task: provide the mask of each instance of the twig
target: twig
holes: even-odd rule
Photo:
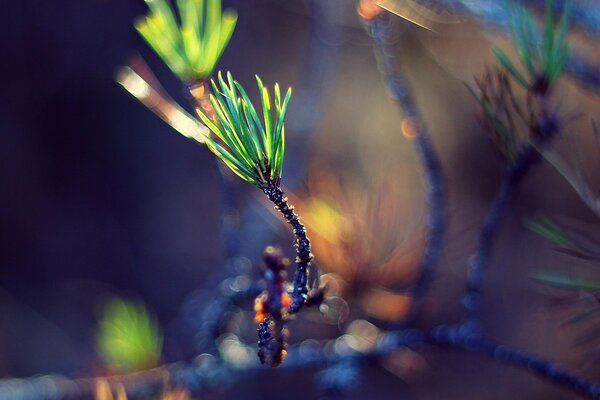
[[[444,179],[438,155],[432,144],[427,130],[415,101],[403,75],[397,65],[394,49],[390,42],[389,17],[383,14],[370,21],[367,26],[373,38],[381,56],[387,86],[392,97],[398,104],[405,118],[403,125],[404,134],[414,138],[415,145],[420,157],[425,179],[427,206],[427,233],[424,250],[420,267],[420,275],[410,290],[415,302],[410,313],[405,322],[407,322],[414,317],[414,313],[417,309],[417,303],[424,296],[435,274],[441,254],[445,227],[444,214]]]
[[[296,239],[295,246],[297,254],[296,263],[296,269],[293,280],[293,285],[291,295],[291,303],[289,307],[289,312],[294,313],[298,312],[305,302],[308,294],[308,268],[313,257],[311,251],[310,242],[306,234],[305,228],[294,211],[294,207],[290,205],[281,188],[277,185],[268,185],[261,188],[263,191],[282,214],[286,220],[291,226]]]
[[[478,333],[479,325],[479,315],[484,277],[489,261],[491,249],[494,243],[501,223],[512,198],[515,190],[535,161],[539,159],[539,154],[533,144],[527,143],[513,162],[508,165],[499,191],[486,217],[479,235],[476,251],[471,257],[469,265],[467,289],[463,302],[467,315],[467,328]]]
[[[600,399],[600,386],[569,371],[557,364],[533,354],[512,347],[491,342],[464,331],[459,327],[441,325],[429,331],[413,329],[381,333],[369,349],[361,352],[354,349],[338,339],[291,346],[288,353],[288,359],[279,369],[286,370],[306,369],[339,363],[348,360],[365,363],[378,360],[404,347],[412,347],[422,344],[454,348],[484,355],[491,359],[519,367],[531,372],[543,379],[562,387],[579,393],[591,399]],[[206,362],[200,360],[186,364],[182,363],[170,364],[154,369],[137,373],[103,378],[87,378],[72,380],[57,376],[44,376],[27,380],[17,379],[0,380],[0,400],[28,400],[33,398],[42,400],[71,399],[89,397],[93,391],[97,379],[105,379],[113,389],[123,384],[130,400],[143,397],[160,390],[167,378],[173,386],[183,385],[195,394],[218,390],[239,380],[271,371],[252,362],[236,367],[230,366],[217,360]]]

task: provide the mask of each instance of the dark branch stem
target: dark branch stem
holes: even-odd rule
[[[482,354],[494,360],[503,362],[523,368],[555,384],[574,391],[593,399],[600,399],[600,386],[583,378],[553,362],[522,350],[499,344],[483,339],[477,335],[466,333],[460,328],[441,327],[431,331],[427,336],[427,341],[432,344],[445,345],[463,349],[468,351]]]
[[[288,312],[293,313],[298,312],[305,302],[308,294],[308,268],[313,257],[310,246],[310,242],[306,234],[305,228],[294,211],[294,208],[288,202],[283,192],[279,186],[271,185],[266,185],[261,188],[271,201],[282,214],[288,223],[292,226],[295,237],[295,246],[297,254],[296,263],[296,269],[293,280],[293,285],[291,295],[291,302]]]
[[[420,344],[455,348],[484,355],[495,361],[503,362],[521,368],[557,385],[581,394],[592,399],[600,399],[600,386],[569,371],[557,364],[533,354],[508,346],[495,343],[464,331],[459,327],[439,326],[429,331],[410,329],[380,334],[370,349],[363,352],[357,352],[346,347],[336,339],[319,343],[313,342],[308,352],[306,345],[294,345],[289,348],[287,361],[279,368],[286,370],[295,370],[334,364],[347,360],[353,360],[361,362],[375,361],[404,347],[413,347]],[[216,361],[204,364],[200,362],[170,364],[159,368],[127,375],[113,376],[104,378],[113,389],[123,384],[130,399],[144,398],[153,393],[159,392],[163,386],[166,378],[170,378],[175,387],[182,385],[195,394],[210,392],[241,379],[251,377],[271,371],[252,362],[232,367]],[[8,379],[0,381],[0,400],[15,400],[42,399],[46,400],[88,398],[93,392],[97,378],[86,378],[73,380],[56,376],[45,376],[26,380],[16,379]]]
[[[507,168],[499,191],[486,217],[479,235],[478,242],[475,252],[471,257],[469,264],[467,290],[463,302],[467,315],[467,328],[475,332],[479,332],[479,316],[484,276],[489,262],[491,250],[495,242],[499,228],[507,210],[516,188],[526,175],[530,168],[540,156],[533,144],[528,143],[523,146],[519,155]]]
[[[402,73],[398,67],[393,47],[390,42],[389,19],[387,15],[382,15],[368,23],[368,27],[381,56],[387,86],[391,96],[398,104],[406,119],[403,125],[408,124],[406,128],[411,130],[424,172],[425,178],[427,209],[427,233],[424,251],[422,257],[419,277],[411,289],[415,304],[405,322],[411,321],[417,310],[417,302],[423,298],[434,276],[441,256],[445,226],[444,213],[444,180],[441,165],[436,151],[432,144],[416,103]]]

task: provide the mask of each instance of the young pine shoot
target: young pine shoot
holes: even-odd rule
[[[179,19],[167,0],[145,0],[150,10],[146,16],[139,18],[134,25],[140,34],[180,80],[190,82],[207,79],[211,75],[223,51],[230,39],[237,21],[237,13],[232,10],[221,11],[221,0],[177,0]]]
[[[207,137],[205,142],[208,148],[216,155],[238,176],[262,190],[275,205],[292,227],[296,237],[297,265],[292,287],[289,293],[289,304],[282,305],[280,299],[270,296],[266,301],[277,301],[285,310],[276,314],[289,315],[296,313],[308,300],[308,268],[312,259],[310,244],[305,228],[284,195],[280,186],[284,153],[285,135],[284,121],[291,94],[289,88],[283,98],[279,85],[275,83],[273,103],[269,91],[263,84],[260,78],[256,76],[262,104],[262,119],[253,105],[243,87],[227,72],[227,82],[219,72],[217,82],[212,81],[212,92],[210,99],[215,114],[211,117],[199,110],[199,116],[218,139]],[[263,336],[270,338],[270,323],[275,312],[270,311],[261,325]],[[273,361],[272,366],[279,365]],[[273,308],[267,305],[266,310]]]
[[[212,92],[210,100],[215,112],[215,117],[210,117],[199,111],[199,116],[209,129],[217,136],[221,143],[211,138],[206,138],[206,143],[210,150],[214,153],[235,173],[243,179],[264,191],[278,187],[281,179],[284,150],[284,120],[291,95],[291,88],[287,91],[283,101],[278,83],[274,87],[274,103],[275,115],[273,116],[269,92],[258,76],[256,76],[262,103],[262,121],[244,89],[238,82],[234,81],[231,74],[227,73],[227,83],[220,72],[218,78],[218,85],[212,80]]]

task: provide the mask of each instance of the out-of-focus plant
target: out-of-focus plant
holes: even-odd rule
[[[547,285],[569,290],[578,290],[587,292],[591,292],[594,296],[600,300],[600,281],[594,281],[589,279],[571,276],[564,274],[542,273],[531,274],[531,278]]]
[[[567,36],[572,5],[570,0],[565,1],[560,20],[556,24],[554,12],[554,0],[547,0],[543,31],[543,35],[539,35],[532,16],[525,8],[518,6],[511,7],[510,22],[513,39],[524,73],[522,73],[501,49],[495,48],[494,53],[504,69],[486,73],[482,79],[476,81],[478,91],[472,91],[483,109],[483,123],[487,131],[493,133],[493,138],[501,152],[510,160],[514,160],[518,152],[519,143],[528,138],[538,140],[543,128],[558,124],[558,118],[549,111],[544,101],[534,101],[539,97],[543,97],[553,87],[563,71],[570,52]],[[570,146],[570,161],[565,160],[550,148],[537,146],[542,155],[569,183],[584,202],[595,214],[600,215],[600,197],[591,187],[579,161],[574,146]],[[519,101],[506,75],[513,77],[526,92],[526,101]],[[596,141],[600,144],[600,132],[592,119],[592,128]],[[529,131],[524,136],[523,131]],[[575,168],[570,164],[576,163]]]
[[[258,323],[260,360],[270,366],[279,366],[289,352],[290,368],[326,367],[317,380],[323,395],[337,396],[350,388],[356,381],[363,360],[376,360],[398,375],[412,363],[401,350],[419,344],[457,348],[482,354],[494,360],[518,366],[590,398],[600,398],[600,386],[541,357],[485,338],[479,328],[484,277],[494,240],[516,187],[539,157],[535,144],[546,144],[560,132],[559,118],[549,105],[550,92],[564,64],[562,60],[568,50],[564,42],[567,19],[564,15],[555,31],[552,3],[548,2],[544,35],[540,41],[528,14],[517,11],[513,19],[515,44],[528,74],[521,74],[502,52],[495,51],[503,70],[479,85],[477,95],[496,141],[509,160],[500,189],[482,226],[476,250],[469,267],[468,284],[464,300],[466,318],[456,325],[441,324],[427,329],[415,328],[413,316],[399,321],[397,330],[384,330],[365,320],[352,320],[343,335],[324,341],[309,340],[288,346],[286,322],[303,306],[318,303],[325,293],[315,287],[308,289],[308,267],[312,259],[307,232],[281,190],[282,165],[284,152],[284,122],[290,91],[283,99],[277,84],[274,89],[274,112],[268,91],[257,76],[262,105],[262,120],[243,89],[230,74],[211,83],[214,95],[202,90],[204,102],[198,104],[200,117],[216,136],[203,141],[234,173],[263,191],[284,216],[296,235],[297,267],[291,286],[286,277],[287,260],[280,249],[269,245],[264,252],[264,292],[255,299],[255,315]],[[346,189],[338,189],[337,198],[333,200],[321,194],[311,197],[303,205],[315,218],[309,220],[319,231],[323,243],[324,265],[346,272],[358,293],[364,283],[379,282],[379,278],[363,274],[363,270],[404,266],[396,251],[400,246],[391,239],[381,241],[382,236],[402,224],[391,218],[392,201],[383,196],[375,201],[361,196],[346,198]],[[389,92],[403,111],[402,132],[416,143],[425,175],[428,210],[426,235],[419,276],[408,291],[418,304],[434,274],[441,255],[445,222],[443,176],[440,163],[407,81],[397,67],[388,25],[377,3],[367,14],[361,14],[380,51]],[[126,396],[125,390],[140,393],[155,392],[164,373],[190,391],[210,390],[230,380],[264,371],[251,362],[251,347],[234,334],[228,333],[215,338],[217,349],[209,349],[189,363],[175,363],[141,372],[98,380],[82,379],[72,381],[77,388],[89,391],[96,382],[103,400],[114,400],[114,393]],[[118,301],[103,320],[99,342],[107,349],[113,364],[132,367],[132,360],[155,360],[149,365],[155,365],[160,353],[160,335],[145,311]],[[64,393],[72,396],[70,381],[47,377],[0,385],[0,394],[43,393],[51,385],[56,398]],[[248,276],[222,281],[218,296],[231,296],[229,304],[233,304],[232,292],[239,292],[242,302],[251,293]],[[570,237],[556,231],[556,227],[545,221],[534,228],[567,248],[581,250]],[[595,291],[598,286],[595,282],[585,282],[540,276],[548,282]],[[528,96],[524,106],[511,104],[517,98],[508,82],[509,78],[517,81]],[[230,307],[216,307],[216,312],[207,314],[219,323],[227,318]],[[507,113],[517,113],[525,129],[513,127],[515,118],[505,118]],[[147,344],[156,349],[154,358],[139,350]],[[342,268],[345,257],[357,267]],[[423,308],[412,306],[409,315]],[[168,18],[165,8],[161,10],[163,20]],[[379,309],[380,303],[365,306]],[[393,189],[386,188],[392,195],[397,195]],[[163,29],[173,25],[161,24]]]
[[[99,325],[97,335],[97,349],[107,366],[112,370],[122,372],[128,372],[156,366],[160,360],[162,345],[162,334],[156,320],[141,303],[113,297],[105,306]]]
[[[496,47],[493,51],[501,67],[485,74],[481,80],[476,80],[478,89],[470,89],[481,106],[483,124],[499,150],[508,159],[502,182],[492,206],[487,215],[480,233],[476,249],[469,262],[468,289],[463,301],[468,317],[468,328],[475,331],[479,328],[479,314],[484,273],[488,264],[493,244],[503,217],[507,210],[516,188],[530,170],[541,158],[540,154],[562,130],[562,120],[550,104],[551,94],[562,71],[569,51],[566,40],[569,24],[570,5],[566,4],[558,25],[555,21],[553,0],[547,0],[543,33],[538,31],[528,10],[511,2],[509,12],[513,43],[526,74],[522,74],[504,52]],[[512,88],[509,76],[519,84],[526,97],[523,102]]]
[[[504,51],[499,48],[493,48],[494,55],[502,65],[521,86],[535,93],[544,94],[556,81],[562,72],[569,55],[569,47],[566,40],[571,10],[571,1],[566,1],[560,20],[556,26],[554,11],[554,0],[547,0],[543,31],[543,35],[539,35],[532,16],[526,8],[515,4],[511,5],[510,24],[514,44],[524,73],[520,71],[509,58]]]
[[[193,105],[212,117],[214,112],[209,99],[210,91],[208,81],[231,37],[237,21],[237,13],[229,8],[222,13],[221,0],[177,0],[177,13],[171,6],[169,0],[145,0],[150,9],[147,15],[139,18],[135,23],[136,29],[163,61],[188,88],[188,94]],[[208,132],[199,122],[188,116],[186,112],[162,90],[159,82],[140,58],[129,66],[122,67],[118,72],[117,80],[122,86],[127,91],[184,136],[202,142]],[[195,125],[201,125],[195,132],[191,132]]]
[[[128,400],[129,397],[123,384],[117,384],[115,389],[111,388],[110,384],[106,378],[99,378],[95,380],[95,385],[94,400]],[[165,387],[162,393],[156,396],[150,398],[158,400],[191,400],[191,396],[188,390],[182,387],[181,388],[171,389],[168,384],[166,381]]]
[[[480,120],[481,124],[490,137],[495,147],[507,160],[514,161],[518,154],[519,148],[524,139],[523,134],[524,128],[531,123],[532,115],[527,113],[517,99],[509,77],[505,71],[497,68],[487,70],[483,77],[475,79],[476,91],[469,86],[467,87],[478,101],[482,110]]]
[[[581,345],[599,340],[598,319],[600,315],[600,282],[597,278],[591,277],[600,259],[600,254],[598,247],[594,248],[589,244],[575,238],[571,232],[548,217],[542,216],[537,216],[525,221],[526,226],[531,230],[551,242],[559,246],[555,250],[573,257],[593,263],[589,272],[584,275],[583,271],[579,273],[553,271],[549,270],[532,273],[530,278],[544,285],[566,291],[578,293],[576,300],[577,310],[572,316],[562,323],[562,327],[569,327],[575,325],[581,325],[587,322],[594,322],[592,329],[588,329],[577,339],[576,344]],[[600,351],[600,346],[596,346],[595,351]]]
[[[325,281],[336,280],[335,285],[341,287],[345,299],[355,299],[365,312],[382,320],[397,322],[409,309],[410,298],[405,291],[418,273],[423,244],[423,233],[417,226],[418,221],[412,220],[406,201],[406,194],[399,179],[389,179],[390,170],[386,170],[386,176],[381,176],[364,184],[345,184],[326,167],[319,165],[311,170],[308,178],[306,195],[291,195],[308,228],[313,232],[311,240],[314,252],[321,261],[319,265],[322,271],[332,273],[321,278]]]
[[[476,79],[476,89],[468,87],[482,108],[482,122],[487,131],[491,133],[492,138],[500,152],[511,162],[516,160],[525,141],[541,143],[555,135],[559,129],[559,119],[555,112],[549,109],[548,95],[561,73],[569,53],[569,48],[566,38],[569,26],[570,2],[566,3],[558,25],[555,21],[553,0],[547,0],[543,34],[539,34],[529,10],[517,5],[511,5],[510,21],[513,42],[525,73],[521,73],[504,51],[496,46],[493,51],[501,67],[488,70],[481,79]],[[509,76],[513,78],[525,92],[525,102],[520,99],[520,93],[513,89]]]
[[[581,240],[575,238],[572,233],[548,217],[542,215],[531,218],[525,220],[525,226],[534,232],[559,246],[555,250],[575,257],[583,260],[596,261],[600,261],[600,244],[586,243]]]
[[[211,93],[209,79],[230,39],[237,22],[237,13],[229,9],[222,11],[221,0],[177,0],[177,13],[171,6],[171,0],[145,0],[150,9],[148,15],[140,18],[135,22],[135,27],[153,49],[184,84],[184,91],[193,108],[212,118],[216,116],[210,100]],[[209,129],[196,119],[189,116],[164,90],[142,59],[138,57],[136,61],[120,69],[117,75],[117,80],[122,87],[181,134],[202,144],[209,135]],[[238,225],[235,217],[239,211],[232,187],[233,174],[219,162],[218,170],[222,177],[222,198],[221,216],[222,234],[225,239],[228,258],[238,257],[239,248]]]
[[[600,260],[600,251],[597,244],[595,246],[577,239],[565,228],[546,216],[536,216],[536,217],[525,220],[525,226],[532,231],[559,246],[554,250],[582,260],[589,261],[596,263]],[[592,279],[574,276],[570,274],[547,272],[539,272],[531,275],[532,279],[551,286],[569,290],[577,290],[592,293],[600,302],[600,281],[596,281]]]
[[[260,343],[270,343],[272,339],[270,331],[273,324],[275,328],[283,329],[283,323],[276,323],[280,319],[286,319],[288,315],[298,312],[308,299],[308,268],[313,257],[305,228],[290,205],[280,186],[285,143],[285,132],[284,121],[292,89],[288,89],[283,100],[278,83],[274,84],[274,107],[272,107],[269,91],[257,75],[256,78],[261,97],[262,107],[262,121],[243,87],[228,72],[227,83],[219,72],[218,83],[212,81],[213,93],[209,98],[215,115],[198,112],[201,119],[219,139],[206,138],[206,146],[236,174],[262,191],[277,208],[292,227],[296,239],[295,244],[297,256],[296,261],[296,270],[291,288],[289,305],[281,305],[281,296],[268,296],[264,298],[266,314],[265,318],[259,329]],[[261,357],[262,361],[273,366],[279,365],[283,357],[277,356]],[[279,270],[267,269],[269,276],[278,274]],[[278,346],[277,350],[280,354],[284,346]],[[276,302],[277,306],[268,305],[269,302]],[[271,348],[265,344],[262,348]]]
[[[209,132],[207,128],[175,102],[162,87],[150,69],[140,57],[127,66],[120,68],[116,77],[116,81],[129,93],[179,133],[188,138],[198,142],[202,144]]]
[[[110,385],[105,378],[100,378],[95,381],[95,385],[94,400],[127,400],[127,394],[125,389],[123,385],[118,385],[115,391],[116,392],[114,395]]]
[[[237,20],[237,12],[228,9],[222,12],[221,7],[221,0],[176,0],[180,23],[168,0],[145,0],[150,9],[147,15],[138,19],[135,24],[136,29],[152,48],[178,77],[185,82],[205,79],[211,75],[224,49],[228,43],[235,27]]]
[[[221,12],[221,0],[177,0],[181,24],[166,0],[146,0],[151,12],[136,22],[136,28],[155,51],[170,68],[188,87],[192,102],[204,124],[215,134],[215,139],[205,132],[190,133],[193,124],[176,104],[154,84],[150,83],[133,66],[122,68],[118,80],[124,88],[185,136],[205,144],[232,172],[261,189],[275,205],[292,227],[296,238],[297,266],[290,292],[289,310],[283,311],[277,329],[283,329],[283,317],[296,313],[309,298],[308,268],[312,259],[309,242],[304,227],[289,204],[280,187],[285,143],[284,121],[291,93],[289,88],[283,98],[278,83],[274,87],[273,107],[269,91],[256,75],[262,103],[262,119],[258,114],[243,87],[227,73],[227,83],[219,72],[217,83],[208,84],[208,79],[230,38],[237,20],[237,14],[231,11]],[[265,315],[264,331],[266,335],[271,328],[272,315]],[[224,217],[224,231],[231,224]],[[227,175],[227,168],[222,168],[221,172]],[[320,293],[317,289],[314,294],[320,298]],[[267,296],[264,301],[275,301]],[[282,356],[271,357],[282,361]],[[264,307],[272,311],[274,307]]]

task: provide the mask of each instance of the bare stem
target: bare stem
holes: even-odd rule
[[[369,349],[359,353],[332,345],[337,339],[312,343],[310,351],[306,351],[306,346],[298,345],[290,346],[286,362],[279,368],[285,370],[295,370],[334,364],[347,360],[354,360],[365,363],[372,360],[376,361],[404,347],[413,347],[420,344],[454,348],[483,355],[491,359],[521,368],[559,386],[581,394],[591,399],[600,399],[600,386],[569,371],[558,364],[522,350],[488,341],[456,327],[442,325],[427,331],[411,329],[381,333]],[[92,393],[98,379],[104,379],[114,389],[122,385],[127,392],[129,399],[145,398],[151,394],[159,392],[167,380],[176,387],[183,386],[195,394],[210,392],[244,378],[255,377],[259,374],[272,372],[255,363],[248,363],[233,368],[226,363],[216,361],[204,364],[198,362],[169,364],[158,368],[126,375],[119,375],[102,378],[86,378],[72,380],[57,376],[45,376],[26,379],[8,379],[0,380],[0,400],[63,399],[88,398]]]
[[[405,130],[410,130],[410,135],[414,138],[415,146],[419,155],[425,178],[427,209],[427,233],[424,252],[421,260],[420,275],[411,289],[415,304],[405,322],[409,322],[414,317],[417,310],[417,302],[424,297],[436,271],[442,251],[445,226],[444,211],[444,179],[438,155],[432,144],[427,130],[417,105],[402,73],[398,67],[393,47],[390,42],[389,17],[383,14],[368,22],[368,28],[380,53],[387,86],[391,96],[397,103],[406,119],[403,124]]]
[[[299,219],[292,206],[288,202],[283,192],[279,186],[273,185],[267,185],[261,188],[268,197],[282,214],[287,221],[293,228],[293,232],[296,238],[295,245],[297,254],[296,263],[296,269],[293,280],[293,285],[291,295],[291,302],[288,312],[293,313],[298,312],[305,302],[308,294],[308,269],[313,257],[310,246],[310,242],[306,234],[306,229]]]
[[[467,315],[467,327],[475,332],[479,332],[479,317],[484,278],[489,262],[491,250],[494,244],[500,226],[516,189],[531,167],[540,156],[536,149],[530,142],[523,146],[519,155],[507,168],[499,191],[486,217],[479,235],[477,246],[475,252],[471,257],[469,264],[467,289],[463,302]]]
[[[499,191],[485,219],[480,232],[476,249],[470,260],[467,281],[467,287],[463,302],[466,313],[466,322],[464,327],[474,333],[479,333],[481,301],[484,277],[489,263],[491,251],[496,239],[499,228],[509,206],[515,190],[534,164],[542,157],[537,149],[546,146],[558,133],[560,128],[558,118],[555,114],[549,111],[548,94],[546,92],[539,95],[535,95],[533,101],[537,102],[537,113],[532,115],[529,125],[529,139],[521,147],[514,159],[508,162]]]

